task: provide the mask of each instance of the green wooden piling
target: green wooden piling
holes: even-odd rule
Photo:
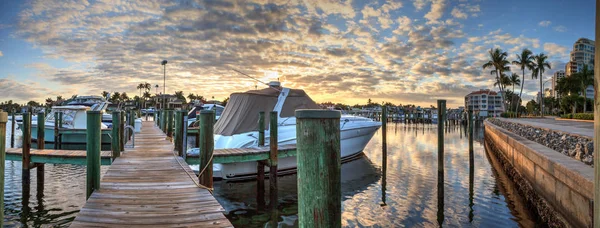
[[[4,112],[0,110],[0,227],[4,227],[4,222],[3,224],[4,218],[4,190],[5,174],[4,176],[5,171],[6,149],[5,150],[6,144],[6,125],[8,121],[8,113]],[[13,115],[13,121],[14,119],[14,113]]]
[[[160,110],[155,110],[154,114],[154,118],[153,116],[155,123],[156,126],[160,126],[160,120],[159,116],[160,114]]]
[[[54,149],[58,149],[59,148],[58,143],[59,145],[59,112],[55,112],[54,115]]]
[[[13,148],[14,148],[15,141],[14,132],[15,134],[16,122],[15,113],[13,110],[12,114],[11,125],[11,130],[10,143],[10,147]]]
[[[174,143],[174,147],[178,154],[178,156],[182,156],[183,154],[182,141],[183,143],[183,127],[185,127],[185,125],[182,118],[185,113],[184,111],[179,110],[175,112],[175,129],[174,134],[175,138]]]
[[[26,174],[28,180],[28,177],[30,165],[31,160],[30,160],[31,138],[31,114],[30,112],[27,112],[23,113],[23,124],[22,135],[23,139],[22,146],[22,165],[23,175],[24,179]]]
[[[161,127],[162,131],[166,134],[167,133],[167,129],[166,129],[168,121],[167,116],[168,116],[167,113],[168,115],[168,110],[163,110],[163,112],[161,112]]]
[[[113,160],[120,156],[120,147],[121,135],[119,134],[121,125],[120,122],[121,117],[120,116],[121,113],[117,111],[113,112],[112,113],[112,131],[111,129],[112,139],[111,144],[112,158]]]
[[[297,110],[295,114],[297,121],[296,136],[297,134],[297,152],[298,174],[297,178],[298,194],[298,213],[299,227],[341,227],[341,190],[340,119],[341,115],[339,111],[321,110]]]
[[[101,162],[100,158],[101,146],[101,125],[102,113],[99,111],[87,111],[86,140],[87,145],[86,146],[87,173],[86,178],[86,200],[90,197],[93,191],[100,189],[100,172]]]
[[[258,142],[258,146],[264,146],[265,142],[265,137],[264,133],[265,129],[265,113],[261,111],[260,113],[259,111],[258,130],[259,135]]]
[[[174,110],[168,110],[167,113],[167,129],[166,134],[167,132],[167,137],[172,138],[173,136],[173,122],[174,118],[173,113],[174,115]],[[213,117],[213,121],[214,123],[214,119]]]
[[[120,151],[123,152],[124,150],[125,141],[126,139],[124,138],[125,128],[125,111],[119,111],[120,115],[120,119],[119,124],[120,122],[119,133],[119,143]]]
[[[278,186],[277,182],[278,170],[278,112],[272,111],[270,114],[270,124],[269,128],[270,134],[270,143],[269,166],[269,177],[270,187],[269,185],[270,193],[270,202],[271,218],[270,222],[272,227],[276,227],[277,222],[278,218],[278,210],[277,212],[278,204]]]
[[[209,188],[213,188],[213,164],[212,159],[214,147],[214,137],[213,133],[214,123],[214,112],[210,110],[201,110],[199,118],[200,118],[200,127],[199,131],[200,135],[200,161],[199,165],[200,171],[199,178],[200,184]]]
[[[40,149],[45,149],[45,114],[44,112],[40,112],[38,113],[37,124],[37,148]]]

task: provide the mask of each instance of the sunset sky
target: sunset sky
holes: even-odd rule
[[[443,98],[447,99],[450,107],[462,105],[465,95],[471,91],[492,87],[494,78],[480,66],[487,60],[487,50],[497,46],[508,52],[510,62],[522,48],[530,48],[535,54],[543,52],[550,56],[552,68],[543,77],[548,79],[557,70],[563,70],[573,43],[580,37],[594,39],[594,0],[529,1],[515,0],[472,0],[333,1],[323,0],[184,1],[112,1],[108,0],[86,1],[43,0],[39,1],[0,1],[0,102],[11,99],[18,102],[33,100],[41,102],[47,97],[79,95],[100,95],[101,91],[126,91],[131,97],[138,94],[137,83],[159,84],[162,92],[163,76],[162,60],[167,59],[167,93],[182,90],[187,94],[191,92],[221,100],[231,93],[254,89],[256,82],[230,70],[234,68],[265,81],[280,79],[284,86],[303,89],[318,102],[366,103],[368,97],[376,102],[411,103],[428,106]],[[530,100],[539,88],[539,81],[533,81],[526,72],[525,100]],[[515,65],[512,72],[522,75]]]

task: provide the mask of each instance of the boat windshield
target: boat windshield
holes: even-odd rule
[[[231,94],[230,99],[222,114],[216,124],[214,132],[216,134],[227,136],[258,130],[258,115],[261,111],[265,112],[265,123],[269,123],[269,112],[273,111],[278,100],[279,91],[269,88],[259,90],[253,90],[242,93],[235,93]],[[282,108],[280,117],[294,117],[296,109],[320,109],[320,106],[315,103],[303,90],[295,89],[290,89]]]
[[[46,118],[46,122],[50,122],[54,123],[55,121],[55,115],[54,113],[58,112],[62,112],[63,114],[63,119],[62,124],[63,122],[63,127],[71,128],[74,126],[74,122],[75,116],[78,110],[70,109],[53,109],[48,115]]]

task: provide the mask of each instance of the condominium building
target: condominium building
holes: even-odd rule
[[[552,78],[552,82],[551,93],[550,95],[556,98],[559,98],[559,96],[556,91],[557,81],[565,77],[565,71],[561,70],[560,70],[556,72],[555,72]]]
[[[466,111],[472,111],[475,115],[483,117],[495,117],[500,116],[500,114],[504,112],[504,108],[502,96],[501,94],[488,89],[482,90],[472,92],[465,96],[465,105]]]
[[[594,69],[594,63],[595,45],[594,41],[586,38],[580,38],[574,43],[573,48],[570,54],[570,60],[567,64],[565,68],[565,75],[569,76],[575,73],[582,71],[584,67],[584,65],[588,65],[588,69]],[[586,89],[586,96],[590,99],[594,99],[594,90],[593,85],[589,85]]]

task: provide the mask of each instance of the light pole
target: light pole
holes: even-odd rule
[[[161,108],[164,109],[165,105],[165,100],[164,98],[166,94],[166,68],[167,60],[163,60],[160,64],[164,66],[164,71],[163,88],[163,92],[162,103]]]

